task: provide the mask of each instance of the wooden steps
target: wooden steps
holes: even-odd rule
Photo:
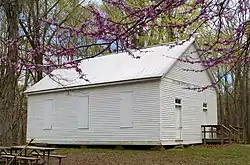
[[[229,126],[221,125],[203,125],[201,126],[202,128],[203,144],[217,144],[221,143],[222,144],[227,143],[231,144],[232,143],[244,143],[243,134],[243,129],[239,129],[239,127],[235,127],[230,125]]]

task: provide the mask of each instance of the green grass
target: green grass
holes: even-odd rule
[[[68,162],[71,159],[76,160],[79,162],[88,162],[87,164],[91,165],[98,164],[113,164],[128,165],[132,164],[137,165],[137,164],[150,165],[180,165],[241,165],[245,165],[250,164],[250,147],[239,145],[222,146],[218,145],[219,146],[212,146],[206,147],[202,146],[198,146],[181,149],[171,149],[163,151],[141,150],[122,150],[100,149],[61,149],[57,152],[68,155]]]

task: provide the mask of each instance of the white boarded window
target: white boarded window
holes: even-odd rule
[[[78,129],[85,129],[89,128],[89,97],[87,96],[81,96],[77,98],[76,103],[77,115]]]
[[[129,128],[133,127],[133,103],[134,105],[133,92],[131,91],[127,92],[122,92],[120,95],[120,127],[123,128]]]
[[[54,101],[51,99],[47,99],[49,100],[44,100],[43,105],[44,118],[43,123],[43,129],[46,130],[51,130],[52,128],[52,120],[53,110],[54,106],[53,105]]]

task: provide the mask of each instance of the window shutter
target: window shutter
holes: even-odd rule
[[[44,121],[43,119],[44,123],[43,121],[43,129],[46,130],[51,130],[52,128],[52,119],[54,104],[53,106],[54,101],[51,99],[47,100],[46,99],[43,103]]]
[[[87,96],[81,96],[77,98],[77,103],[78,103],[76,108],[77,110],[78,125],[78,129],[84,129],[89,128],[89,97]]]
[[[133,92],[122,92],[120,96],[121,96],[120,99],[120,127],[123,128],[129,127],[133,127],[133,107],[134,105]]]

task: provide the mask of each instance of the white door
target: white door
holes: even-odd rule
[[[207,122],[207,118],[208,114],[206,109],[203,109],[203,119],[202,123],[203,125],[207,125],[208,123]],[[210,137],[209,136],[209,133],[206,133],[206,138]],[[210,130],[208,129],[210,128],[206,128],[206,131]],[[204,133],[203,136],[204,138]]]
[[[176,116],[176,139],[181,139],[182,137],[182,110],[181,106],[175,106]]]
[[[207,123],[207,110],[203,110],[203,125],[206,125]]]

